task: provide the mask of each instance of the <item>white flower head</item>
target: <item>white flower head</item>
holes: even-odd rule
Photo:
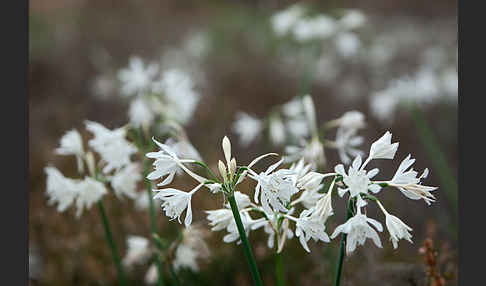
[[[76,129],[72,129],[64,134],[60,141],[60,147],[55,150],[56,154],[63,155],[72,155],[76,156],[78,171],[83,173],[83,161],[84,151],[82,138],[80,134]]]
[[[358,111],[354,110],[346,112],[338,119],[339,122],[339,126],[346,129],[360,129],[366,126],[365,118],[364,114]]]
[[[279,115],[275,114],[271,115],[270,115],[268,123],[269,125],[269,136],[270,140],[274,145],[278,146],[284,143],[286,138],[285,131],[285,127],[283,122]]]
[[[286,162],[293,162],[299,160],[303,158],[306,163],[310,163],[313,169],[317,169],[317,166],[321,166],[326,163],[326,159],[323,145],[317,137],[314,137],[309,141],[302,140],[300,143],[300,146],[286,146],[285,150],[286,156],[285,158]]]
[[[239,135],[240,141],[243,146],[247,146],[257,139],[261,132],[263,127],[262,121],[255,117],[248,114],[244,112],[238,112],[236,115],[236,120],[233,126],[233,131]]]
[[[116,195],[120,198],[123,194],[132,199],[136,199],[137,195],[137,183],[142,179],[141,170],[140,166],[136,163],[131,163],[118,170],[111,178],[111,185],[114,190]]]
[[[372,144],[370,149],[369,158],[366,160],[379,159],[393,159],[398,148],[399,144],[400,143],[396,142],[392,144],[391,141],[392,135],[388,130],[385,134]]]
[[[58,203],[57,211],[62,212],[66,210],[72,204],[78,194],[77,181],[64,177],[62,173],[58,169],[54,167],[45,167],[44,170],[47,176],[46,187],[46,192],[49,198],[48,204]]]
[[[179,223],[181,223],[180,217],[183,211],[187,209],[184,224],[186,228],[189,227],[192,221],[192,212],[191,203],[192,195],[205,184],[198,184],[191,192],[186,192],[171,188],[168,188],[154,191],[158,192],[154,197],[154,199],[159,199],[163,202],[161,206],[165,212],[166,216],[170,217],[172,220],[177,218]]]
[[[237,241],[237,245],[241,243],[239,232],[235,221],[233,217],[230,223],[227,227],[226,229],[228,233],[223,237],[223,241],[226,243],[230,243],[236,241]],[[255,222],[250,216],[247,212],[240,211],[240,215],[241,219],[246,235],[249,236],[250,232],[252,226]]]
[[[342,57],[347,58],[357,55],[359,51],[361,46],[361,42],[357,36],[353,33],[349,32],[345,32],[347,33],[342,33],[337,36],[336,41],[336,46],[337,50],[340,54]]]
[[[227,228],[231,223],[234,220],[232,212],[230,209],[224,208],[226,209],[221,209],[206,211],[207,215],[207,220],[209,221],[209,225],[212,226],[212,231],[218,231]]]
[[[430,193],[438,189],[437,187],[425,186],[421,184],[421,179],[426,178],[429,172],[427,168],[424,171],[422,175],[418,177],[418,172],[414,171],[413,168],[410,168],[415,161],[415,159],[412,159],[410,153],[401,163],[398,168],[395,174],[391,180],[387,182],[390,186],[398,188],[404,195],[411,199],[416,200],[422,199],[429,205],[435,201],[435,197]]]
[[[305,10],[304,6],[297,4],[291,6],[286,9],[275,14],[271,18],[271,24],[274,31],[278,36],[283,36],[288,33],[298,20],[305,14]]]
[[[296,222],[296,228],[295,233],[296,237],[298,237],[301,244],[306,251],[310,253],[310,250],[307,243],[311,238],[317,241],[330,242],[329,237],[325,231],[325,225],[323,221],[318,217],[312,215],[312,209],[302,211],[299,217]]]
[[[338,127],[336,134],[336,138],[333,146],[338,149],[338,154],[341,160],[345,164],[349,164],[351,161],[351,157],[354,157],[363,155],[363,152],[357,148],[363,141],[363,137],[356,134],[358,130],[354,128],[350,128]]]
[[[151,253],[149,246],[149,240],[145,238],[140,236],[130,235],[127,239],[127,247],[128,249],[126,254],[122,261],[123,265],[127,267],[131,267],[133,265],[137,264],[142,263],[148,259]]]
[[[382,248],[382,245],[380,239],[376,230],[382,232],[383,230],[382,224],[373,219],[369,218],[364,214],[361,214],[359,206],[358,209],[358,213],[347,221],[347,222],[337,227],[331,236],[332,240],[340,233],[347,233],[346,246],[346,252],[348,255],[355,250],[357,245],[364,245],[367,238],[371,238],[377,247]],[[371,223],[376,229],[370,226]]]
[[[198,252],[189,246],[184,244],[180,244],[177,248],[175,254],[175,258],[173,262],[173,267],[174,265],[175,270],[179,270],[181,268],[186,268],[190,269],[195,272],[199,271],[199,267],[197,263],[196,259],[198,256]]]
[[[341,25],[343,29],[348,30],[350,30],[355,29],[360,27],[366,22],[366,18],[363,13],[357,10],[352,9],[347,11],[345,15],[339,20],[339,24]]]
[[[413,243],[411,239],[412,235],[408,232],[413,230],[397,217],[390,214],[386,211],[382,204],[378,201],[377,203],[385,215],[386,217],[386,224],[388,231],[390,235],[390,240],[392,243],[395,250],[398,246],[398,241],[403,238],[411,243]]]
[[[159,147],[161,151],[155,152],[150,152],[146,154],[147,157],[155,160],[153,164],[155,166],[155,170],[148,174],[147,178],[150,180],[156,180],[165,177],[165,179],[157,186],[163,186],[171,183],[176,173],[179,169],[180,165],[179,166],[180,161],[174,149],[167,144],[163,144],[159,142],[153,138],[153,140]]]
[[[84,209],[89,210],[94,203],[100,201],[103,196],[108,193],[106,186],[102,183],[90,177],[85,177],[85,179],[78,183],[78,194],[76,198],[76,208],[77,206],[76,216],[80,217]]]
[[[335,20],[327,16],[323,15],[320,15],[315,17],[309,18],[303,18],[297,21],[293,30],[293,34],[297,41],[302,42],[319,39],[325,39],[335,34],[337,27]]]
[[[150,126],[156,116],[150,107],[147,101],[140,97],[135,98],[130,104],[129,111],[129,115],[130,121],[135,127],[146,126]]]
[[[119,71],[118,76],[122,84],[121,91],[120,89],[121,94],[127,96],[136,94],[148,88],[158,71],[158,65],[154,63],[149,64],[146,68],[141,58],[135,56],[130,58],[129,63],[129,67]]]
[[[126,130],[123,128],[112,130],[107,129],[102,125],[98,123],[90,121],[85,121],[86,129],[94,134],[94,138],[88,142],[89,146],[93,148],[101,156],[102,160],[106,162],[106,166],[102,169],[104,173],[108,173],[115,169],[116,170],[130,163],[130,159],[131,155],[137,152],[137,148],[125,139],[126,135]]]

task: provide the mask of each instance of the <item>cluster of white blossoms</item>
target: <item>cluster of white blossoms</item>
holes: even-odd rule
[[[422,199],[428,204],[435,200],[431,192],[438,188],[421,185],[421,180],[428,176],[427,168],[420,177],[411,167],[414,162],[410,155],[402,162],[391,180],[372,181],[380,170],[374,169],[367,171],[366,167],[370,161],[378,159],[393,159],[399,144],[391,142],[391,133],[387,132],[372,144],[367,159],[362,162],[362,152],[355,151],[349,142],[339,147],[347,155],[342,158],[355,157],[347,172],[342,164],[337,164],[332,173],[319,173],[312,162],[308,162],[305,152],[301,152],[298,161],[287,167],[283,165],[287,162],[284,157],[263,171],[257,171],[255,164],[267,156],[279,156],[273,152],[258,157],[245,166],[239,166],[231,153],[231,143],[227,137],[223,138],[222,145],[225,161],[218,161],[219,178],[205,164],[199,161],[178,156],[170,146],[155,141],[161,151],[148,153],[147,157],[154,159],[155,170],[147,177],[153,180],[163,179],[157,186],[166,186],[172,182],[173,174],[181,169],[196,181],[194,188],[188,192],[170,187],[153,190],[158,193],[153,197],[160,199],[166,215],[181,222],[181,217],[186,211],[184,223],[188,228],[192,221],[191,199],[198,190],[206,188],[213,194],[222,193],[228,198],[233,198],[237,205],[231,205],[231,200],[220,209],[207,211],[207,218],[213,231],[227,230],[223,242],[241,241],[237,222],[234,217],[237,209],[246,235],[262,227],[269,236],[268,246],[280,252],[286,240],[297,236],[305,251],[310,251],[307,243],[311,238],[316,241],[330,242],[330,238],[326,232],[326,222],[333,214],[332,195],[335,185],[340,198],[348,193],[353,217],[335,229],[331,236],[332,239],[340,233],[348,233],[347,252],[351,252],[369,237],[381,248],[381,243],[376,231],[384,230],[379,222],[366,216],[361,209],[366,207],[369,200],[376,201],[385,214],[387,227],[394,247],[400,239],[410,240],[410,228],[397,218],[389,214],[373,194],[377,194],[385,187],[396,188],[408,198],[416,200]],[[343,134],[364,127],[363,114],[353,111],[327,123],[327,127],[337,126]],[[314,110],[311,97],[304,97],[302,103],[307,119],[315,124]],[[249,179],[255,182],[253,193],[248,194],[235,190],[244,179]],[[197,174],[188,168],[188,164],[197,164],[206,168],[209,178]],[[324,187],[326,177],[330,180],[328,187]],[[295,223],[295,228],[291,229],[291,223]],[[336,139],[336,149],[340,143]]]
[[[358,111],[350,111],[345,113],[340,117],[323,124],[322,129],[337,128],[335,140],[324,140],[320,135],[320,130],[317,124],[316,111],[311,95],[297,96],[290,101],[280,106],[276,106],[271,114],[264,119],[260,119],[255,116],[242,112],[237,113],[236,120],[233,126],[233,131],[239,136],[240,142],[243,146],[247,146],[254,141],[256,141],[262,132],[268,130],[268,137],[271,143],[277,146],[285,144],[286,162],[295,162],[304,157],[305,163],[310,163],[313,169],[324,166],[326,162],[324,147],[336,149],[343,163],[349,163],[352,158],[363,153],[357,148],[363,143],[363,137],[358,135],[358,131],[366,126],[364,115]]]
[[[81,215],[84,209],[90,209],[93,204],[99,201],[107,193],[110,186],[118,197],[126,196],[133,199],[137,198],[136,185],[142,178],[140,167],[138,163],[131,161],[131,156],[138,150],[133,144],[126,140],[126,128],[111,130],[96,122],[85,121],[86,129],[95,136],[88,141],[89,150],[84,148],[82,138],[79,132],[74,129],[67,132],[60,140],[60,147],[55,150],[58,155],[72,155],[76,157],[78,172],[81,178],[67,178],[55,167],[49,166],[44,169],[47,176],[46,189],[50,204],[58,203],[58,212],[66,211],[71,205],[75,204],[77,218]],[[99,157],[99,161],[95,162],[94,151]]]
[[[129,66],[119,71],[118,76],[121,83],[120,91],[122,95],[133,97],[129,109],[129,118],[131,123],[135,126],[140,126],[147,128],[156,120],[160,120],[159,122],[175,121],[179,124],[185,124],[190,121],[200,98],[200,94],[194,89],[195,84],[190,74],[176,67],[173,67],[160,71],[158,63],[144,64],[141,58],[134,56],[130,58]]]
[[[189,269],[194,272],[199,272],[198,260],[209,258],[210,252],[208,247],[204,239],[206,235],[201,227],[193,226],[182,231],[181,238],[172,242],[164,260],[169,261],[176,271],[183,269]],[[157,248],[165,246],[155,246],[151,245],[150,239],[141,236],[131,235],[126,239],[127,247],[127,251],[122,260],[123,266],[131,270],[134,266],[146,264],[153,256],[160,254]],[[156,264],[151,262],[144,279],[147,284],[155,284],[158,280],[158,273]]]

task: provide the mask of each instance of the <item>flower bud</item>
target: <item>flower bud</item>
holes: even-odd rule
[[[230,176],[232,179],[234,175],[236,171],[236,169],[237,167],[235,158],[233,158],[230,162],[229,167]]]
[[[231,145],[230,141],[226,135],[223,139],[222,143],[222,147],[224,152],[224,157],[225,155],[226,162],[230,162],[231,156]]]
[[[218,166],[220,174],[223,178],[225,181],[227,177],[227,170],[225,164],[220,160],[219,159]]]

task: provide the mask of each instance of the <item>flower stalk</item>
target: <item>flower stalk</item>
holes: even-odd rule
[[[250,268],[252,278],[256,286],[262,286],[263,284],[252,252],[251,247],[247,238],[244,227],[242,223],[237,204],[235,198],[233,194],[228,196],[228,200],[230,204],[231,208],[238,230],[239,234],[243,247],[246,258]]]
[[[341,236],[340,246],[339,251],[338,258],[338,262],[336,271],[335,278],[334,286],[339,286],[341,277],[342,269],[344,258],[344,254],[347,235],[347,234],[343,232]],[[353,215],[352,209],[353,205],[353,199],[350,199],[348,202],[346,220],[345,222],[349,220]]]
[[[105,231],[106,238],[111,250],[112,256],[117,270],[119,281],[119,285],[123,286],[126,285],[125,276],[123,269],[121,266],[120,259],[118,253],[117,247],[112,237],[112,235],[107,216],[102,202],[98,201],[98,206],[103,224]]]
[[[275,258],[276,276],[277,281],[276,285],[279,286],[285,286],[285,282],[283,268],[282,254],[281,252],[275,254]]]

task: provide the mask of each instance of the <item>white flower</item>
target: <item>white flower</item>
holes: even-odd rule
[[[160,183],[156,186],[163,186],[171,183],[175,175],[179,170],[181,160],[178,157],[174,149],[167,144],[163,144],[154,139],[152,140],[159,146],[161,150],[157,152],[150,152],[145,155],[149,158],[156,159],[153,164],[155,166],[155,170],[148,174],[147,177],[150,180],[156,180],[168,176]]]
[[[155,115],[152,110],[148,104],[143,98],[138,97],[130,103],[129,111],[129,115],[130,121],[135,127],[146,126],[150,126],[154,119]]]
[[[169,138],[165,141],[165,145],[170,146],[174,152],[179,158],[183,158],[193,160],[202,161],[201,157],[199,153],[195,147],[186,139],[182,138],[178,140],[174,139],[173,137]]]
[[[302,100],[298,97],[295,97],[288,102],[282,105],[282,113],[289,118],[296,117],[300,116],[304,112],[304,108]]]
[[[309,127],[310,127],[306,118],[304,118],[301,114],[301,116],[294,118],[288,119],[285,124],[286,129],[288,132],[291,138],[296,139],[302,138],[303,137],[307,137],[310,133],[311,131]]]
[[[371,182],[370,179],[374,177],[379,171],[377,168],[367,172],[367,171],[363,169],[361,156],[357,156],[348,170],[348,174],[346,174],[344,167],[341,163],[335,167],[335,172],[343,177],[343,182],[347,187],[343,189],[338,189],[338,194],[342,197],[345,193],[349,191],[351,197],[357,197],[358,203],[358,207],[366,205],[366,202],[361,198],[360,194],[367,194],[369,189],[374,193],[380,192],[381,188],[380,186]]]
[[[346,58],[353,56],[354,56],[358,53],[361,46],[361,42],[357,36],[353,33],[348,32],[346,33],[342,33],[337,36],[336,41],[336,46],[337,50],[341,55],[342,56]]]
[[[360,112],[355,110],[350,111],[346,112],[338,119],[339,123],[339,126],[346,129],[360,129],[366,126],[364,114]]]
[[[290,30],[301,17],[305,12],[304,6],[297,4],[291,6],[286,9],[275,14],[271,18],[271,24],[274,31],[278,36],[283,36],[289,32]]]
[[[337,227],[331,236],[332,240],[340,233],[347,233],[346,246],[346,252],[348,255],[355,250],[357,245],[363,245],[367,238],[371,238],[377,247],[382,248],[382,245],[378,234],[374,228],[369,225],[370,224],[374,226],[381,233],[383,229],[382,224],[377,221],[373,219],[369,218],[365,215],[361,213],[359,206],[358,209],[358,213],[347,221],[347,222]]]
[[[393,187],[397,188],[406,196],[411,199],[416,200],[423,199],[429,206],[430,203],[435,201],[435,197],[429,192],[439,189],[437,187],[433,187],[421,185],[421,180],[427,177],[429,172],[427,168],[426,168],[421,176],[417,177],[418,173],[409,167],[415,162],[415,159],[412,159],[410,153],[401,163],[392,179],[386,183]]]
[[[258,137],[261,132],[263,127],[261,121],[255,117],[243,112],[238,112],[236,115],[237,119],[233,125],[233,131],[239,135],[240,141],[243,146],[247,146],[251,143]]]
[[[171,218],[172,220],[177,218],[179,223],[181,223],[180,217],[183,211],[187,209],[185,218],[184,223],[186,228],[190,226],[192,219],[191,199],[193,194],[205,184],[200,184],[189,192],[186,192],[171,188],[168,188],[154,191],[158,192],[154,197],[154,199],[159,199],[163,201],[161,206],[165,212],[167,216]]]
[[[283,161],[283,159],[272,165],[264,172],[257,174],[251,170],[250,177],[251,178],[258,182],[255,188],[254,199],[256,203],[261,202],[263,209],[266,213],[271,214],[275,211],[287,212],[288,210],[286,206],[293,194],[294,194],[300,191],[295,185],[294,172],[288,169],[283,169],[273,172]]]
[[[237,241],[237,245],[241,243],[239,232],[235,221],[234,218],[227,227],[226,229],[228,233],[223,237],[223,241],[226,243],[230,243],[236,241]],[[252,226],[256,221],[251,219],[250,215],[246,212],[244,212],[240,211],[240,215],[241,219],[246,235],[248,237]]]
[[[277,146],[283,144],[285,141],[285,127],[279,115],[271,115],[269,118],[269,134],[270,140],[273,144]]]
[[[139,236],[129,235],[127,239],[127,247],[128,249],[126,254],[122,261],[124,266],[129,267],[135,264],[143,263],[146,259],[150,256],[151,252],[149,248],[149,240],[143,237]]]
[[[327,193],[318,200],[315,204],[314,211],[314,215],[319,217],[322,221],[324,223],[326,222],[328,218],[334,214],[332,206],[332,191],[334,184],[334,180],[333,182]]]
[[[146,274],[144,278],[145,283],[151,285],[156,283],[158,279],[158,273],[157,268],[155,264],[152,264]]]
[[[233,217],[232,211],[229,209],[218,209],[216,210],[205,211],[208,215],[207,218],[209,221],[209,225],[212,226],[211,230],[214,231],[218,231],[227,228],[231,223],[234,220]]]
[[[388,130],[386,133],[371,145],[369,156],[367,160],[368,161],[374,159],[393,159],[398,148],[399,144],[398,142],[392,144],[391,141],[392,135]]]
[[[321,166],[325,164],[326,160],[323,145],[317,137],[313,137],[310,141],[306,142],[305,140],[300,141],[300,146],[287,146],[285,149],[286,156],[285,158],[286,162],[293,162],[303,158],[306,163],[310,163],[313,169],[317,169],[317,166]]]
[[[295,233],[296,237],[298,237],[301,244],[306,251],[310,253],[310,250],[307,243],[311,238],[317,241],[330,242],[329,237],[325,231],[325,225],[323,221],[319,218],[315,216],[312,216],[312,210],[303,210],[296,221],[296,228]]]
[[[183,244],[181,244],[176,248],[175,258],[173,262],[173,267],[174,265],[175,270],[179,270],[181,267],[184,268],[188,268],[195,272],[196,272],[200,269],[199,268],[197,264],[196,259],[198,256],[198,252],[193,249],[187,245]]]
[[[313,102],[312,98],[310,95],[306,95],[302,98],[302,102],[304,109],[304,113],[307,120],[308,124],[309,125],[311,134],[315,136],[318,131],[317,128],[316,117],[315,106]]]
[[[79,217],[82,213],[85,208],[89,210],[93,204],[101,200],[102,196],[109,193],[104,184],[90,177],[85,177],[85,179],[78,183],[78,188],[79,188],[77,197],[76,198],[76,208],[77,206],[76,216]]]
[[[158,64],[153,63],[145,67],[141,58],[137,57],[131,57],[129,61],[129,67],[119,71],[118,77],[122,83],[121,94],[126,96],[135,94],[148,88],[153,78],[156,74],[158,70]]]
[[[149,209],[150,203],[150,197],[148,193],[144,190],[140,192],[137,192],[136,194],[136,198],[134,199],[135,203],[135,206],[137,210],[144,210]]]
[[[62,212],[66,210],[72,204],[78,193],[77,182],[74,180],[64,177],[58,169],[54,167],[45,167],[44,170],[47,176],[46,185],[46,192],[49,197],[48,203],[51,204],[58,203],[57,211]]]
[[[327,176],[325,175],[320,173],[314,172],[310,172],[305,175],[297,180],[296,183],[297,188],[298,188],[305,191],[312,191],[320,189],[322,186],[321,181]]]
[[[63,155],[72,155],[76,156],[78,171],[83,173],[83,160],[84,152],[82,139],[80,133],[76,129],[72,129],[64,134],[60,141],[60,147],[55,150],[56,154]]]
[[[194,112],[200,96],[193,88],[194,84],[189,74],[177,69],[169,69],[163,73],[161,80],[153,85],[152,91],[156,93],[162,93],[167,101],[167,106],[165,112],[165,116],[182,124],[186,124],[191,118]]]
[[[337,129],[335,142],[330,146],[337,148],[340,159],[344,164],[350,164],[351,160],[350,156],[355,157],[359,155],[363,155],[362,151],[356,148],[357,146],[361,145],[363,141],[363,137],[357,135],[357,129],[353,128],[347,128],[341,127]]]
[[[297,41],[302,42],[317,39],[323,39],[327,38],[331,36],[336,32],[337,28],[336,22],[331,18],[324,15],[320,15],[312,18],[306,18],[298,20],[293,30],[293,33]]]
[[[378,200],[377,202],[380,208],[386,216],[386,224],[388,231],[390,235],[390,240],[392,243],[395,250],[398,246],[398,242],[400,239],[404,239],[412,243],[413,243],[411,239],[412,235],[408,232],[413,230],[404,223],[397,217],[389,214],[385,209],[381,203]]]
[[[131,155],[137,152],[137,148],[125,139],[126,135],[126,130],[123,128],[112,130],[107,129],[102,125],[98,123],[90,121],[85,121],[86,129],[94,134],[94,138],[88,142],[89,146],[99,153],[101,157],[107,164],[103,169],[103,173],[109,173],[114,169],[118,169],[130,163],[130,159]]]
[[[242,193],[238,191],[235,191],[234,194],[235,199],[237,203],[238,209],[242,210],[250,206],[251,205],[251,201],[248,195]]]
[[[339,20],[339,24],[345,29],[349,30],[361,27],[366,21],[366,17],[360,11],[352,9],[352,10],[347,11],[347,13]]]
[[[140,166],[136,163],[132,163],[125,166],[114,174],[111,179],[111,185],[115,192],[118,197],[121,197],[121,195],[125,195],[134,200],[137,196],[136,188],[137,186],[137,182],[142,179],[141,170]]]

